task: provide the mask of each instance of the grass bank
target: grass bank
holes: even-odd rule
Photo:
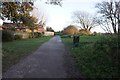
[[[62,38],[63,42],[67,45],[65,46],[69,46],[69,50],[71,51],[71,54],[74,58],[78,66],[81,73],[87,78],[118,78],[119,76],[119,67],[120,67],[119,63],[119,59],[118,57],[120,52],[118,48],[120,48],[118,44],[120,43],[118,43],[118,39],[115,35],[114,37],[112,36],[103,36],[98,35],[94,36],[80,36],[80,40],[79,45],[78,47],[73,47],[72,40],[71,38]]]
[[[3,69],[2,69],[4,73],[8,68],[9,68],[23,57],[31,53],[36,50],[39,46],[50,39],[50,37],[42,37],[38,38],[30,39],[21,40],[17,40],[10,42],[3,42],[2,45],[2,54],[3,52],[2,61],[2,65]]]

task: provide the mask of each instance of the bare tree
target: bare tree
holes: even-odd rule
[[[99,10],[98,13],[102,14],[102,18],[103,16],[105,20],[108,21],[110,22],[108,23],[110,23],[115,34],[119,33],[120,35],[120,1],[118,0],[119,1],[115,0],[117,1],[113,0],[109,0],[111,1],[103,1],[102,3],[98,3],[96,6],[96,8],[100,9]]]
[[[87,12],[75,11],[73,14],[73,18],[75,23],[77,23],[81,25],[80,28],[86,30],[90,31],[91,29],[98,25],[96,19],[97,21],[97,19],[88,13]]]
[[[113,32],[112,27],[109,23],[110,23],[110,20],[106,19],[103,18],[105,17],[99,17],[97,22],[102,29],[107,33],[112,33]]]

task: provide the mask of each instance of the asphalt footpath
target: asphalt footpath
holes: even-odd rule
[[[12,66],[8,71],[3,74],[3,78],[67,78],[68,76],[68,71],[66,71],[65,62],[64,60],[65,56],[64,57],[65,51],[66,53],[65,47],[60,37],[61,36],[56,36],[52,38],[47,42],[43,44],[34,52],[18,62],[18,63]],[[66,63],[67,65],[67,62]]]

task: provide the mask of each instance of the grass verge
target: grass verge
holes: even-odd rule
[[[36,50],[39,46],[50,39],[50,37],[42,37],[38,38],[30,39],[21,40],[17,40],[10,42],[3,42],[2,45],[2,54],[3,52],[2,57],[2,67],[3,67],[2,71],[4,72],[13,65],[17,62],[23,57],[31,53]]]
[[[119,54],[117,53],[119,53],[119,49],[117,48],[119,48],[117,43],[118,41],[117,39],[112,37],[113,38],[109,38],[107,35],[106,37],[100,36],[96,35],[98,36],[80,36],[80,40],[79,47],[73,47],[72,40],[71,38],[62,38],[63,42],[68,46],[69,46],[69,48],[71,52],[71,53],[75,60],[80,70],[81,74],[82,74],[87,78],[119,78],[119,66],[120,66],[118,62],[119,62],[118,58]]]

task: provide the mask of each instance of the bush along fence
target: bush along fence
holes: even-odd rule
[[[16,32],[9,30],[2,30],[2,42],[6,42],[10,41],[17,40],[25,39],[32,38],[32,34],[27,32]],[[34,32],[34,38],[38,38],[42,36],[42,33],[36,32]]]

